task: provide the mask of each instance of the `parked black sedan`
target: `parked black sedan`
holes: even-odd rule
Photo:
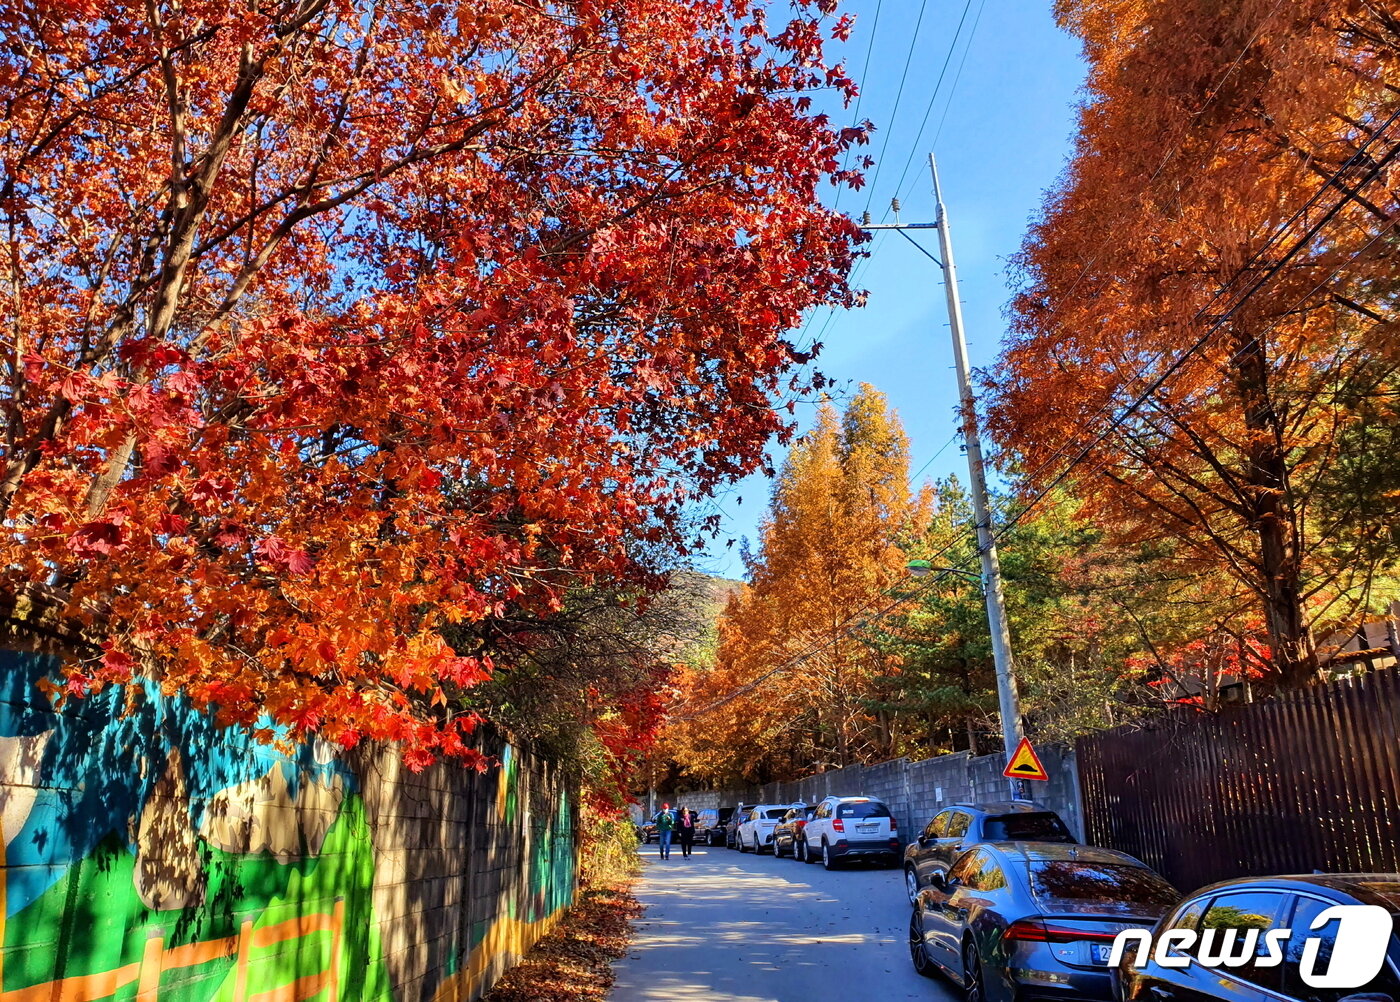
[[[922,888],[929,886],[935,874],[946,874],[954,861],[971,846],[985,842],[1024,841],[1075,843],[1076,839],[1056,813],[1030,801],[1011,801],[953,805],[939,812],[905,849],[903,863],[905,887],[911,903]]]
[[[1346,999],[1400,1002],[1400,944],[1394,932],[1394,917],[1400,913],[1400,874],[1320,874],[1230,880],[1200,889],[1168,913],[1153,930],[1152,942],[1171,929],[1196,934],[1179,949],[1165,950],[1163,959],[1179,961],[1184,966],[1163,966],[1152,951],[1144,949],[1140,967],[1135,947],[1126,951],[1118,970],[1121,1002],[1205,1002],[1216,999],[1232,1002],[1342,1002]],[[1327,909],[1340,905],[1378,907],[1391,922],[1381,922],[1375,942],[1368,947],[1366,931],[1354,926],[1347,937],[1338,937],[1348,919],[1331,916],[1316,929],[1312,926]],[[1241,937],[1256,929],[1255,950],[1232,949],[1244,962],[1230,967],[1202,961],[1219,954],[1229,928]],[[1268,950],[1269,932],[1274,932],[1278,949]]]
[[[910,920],[909,945],[914,968],[929,976],[939,969],[963,988],[969,1002],[1016,1002],[1111,998],[1112,984],[1108,962],[1113,941],[1121,930],[1149,928],[1180,899],[1174,888],[1146,865],[1126,854],[1103,848],[1056,843],[1000,842],[975,846],[957,859],[945,878],[940,874],[917,897]]]

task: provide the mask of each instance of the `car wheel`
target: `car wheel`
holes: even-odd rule
[[[809,864],[817,862],[817,858],[813,853],[810,843],[804,840],[804,845],[803,862]]]
[[[924,941],[922,923],[919,911],[915,909],[911,914],[909,929],[909,947],[912,963],[915,970],[920,975],[931,978],[935,977],[937,973],[937,968],[929,958],[926,949]]]
[[[822,862],[825,869],[829,871],[837,869],[837,862],[831,853],[829,844],[824,841],[822,845]]]
[[[969,939],[963,943],[963,967],[964,995],[967,1002],[984,1002],[985,996],[982,967],[974,943]]]
[[[756,855],[760,855],[764,852],[758,836],[755,834],[753,844],[753,853]]]
[[[904,870],[904,880],[907,894],[911,904],[915,903],[918,898],[920,888],[916,870],[912,867],[906,867]]]

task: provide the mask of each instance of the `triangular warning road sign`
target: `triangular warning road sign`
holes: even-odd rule
[[[1004,771],[1004,776],[1015,779],[1027,779],[1043,781],[1048,781],[1049,777],[1028,739],[1023,738],[1014,753]]]

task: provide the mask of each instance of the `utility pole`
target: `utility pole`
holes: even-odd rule
[[[930,152],[929,161],[936,204],[935,223],[903,223],[898,220],[898,200],[893,203],[897,221],[891,224],[872,224],[867,213],[861,228],[868,231],[897,230],[938,264],[943,273],[959,390],[962,430],[968,461],[984,596],[993,650],[1005,755],[1008,763],[1022,739],[1023,733],[1000,566],[989,506],[984,463],[976,412],[976,399],[971,380],[947,211],[943,201],[934,155]],[[911,238],[906,230],[937,229],[941,258],[936,258]],[[1009,779],[1013,799],[1021,795],[1018,779]]]

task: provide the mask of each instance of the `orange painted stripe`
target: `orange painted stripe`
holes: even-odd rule
[[[163,968],[167,970],[199,965],[215,960],[225,959],[236,954],[239,940],[236,936],[227,938],[194,943],[168,949],[164,953]]]
[[[316,995],[326,988],[331,979],[330,972],[324,971],[316,975],[305,976],[287,985],[268,991],[249,996],[248,1002],[301,1002]]]
[[[248,955],[252,948],[271,946],[307,935],[327,931],[335,933],[332,949],[333,968],[338,967],[341,930],[343,926],[343,904],[338,900],[333,913],[301,916],[250,932],[251,920],[244,923],[239,936],[194,943],[163,950],[159,938],[149,939],[142,961],[104,972],[70,977],[0,993],[0,1002],[92,1002],[112,995],[129,983],[140,980],[139,993],[144,999],[152,999],[162,972],[237,956],[238,961],[235,973],[235,1002],[245,1002],[237,996],[246,990]],[[335,996],[338,988],[338,969],[312,975],[275,990],[247,997],[246,1002],[299,1002],[320,992],[329,984]]]
[[[332,952],[329,973],[331,977],[330,989],[328,1002],[339,1002],[339,972],[341,964],[345,905],[343,897],[338,897],[335,902],[332,914]]]
[[[253,921],[247,918],[241,925],[238,941],[238,950],[235,971],[235,981],[233,995],[233,1002],[246,1002],[249,959],[251,945]]]
[[[150,936],[146,942],[141,963],[136,1000],[140,1002],[156,1002],[161,975],[163,971],[164,947],[163,937],[158,934]]]
[[[142,966],[137,962],[109,971],[67,978],[57,982],[48,982],[33,986],[11,990],[0,995],[0,1002],[90,1002],[113,995],[122,987],[136,980]]]
[[[324,914],[301,916],[255,930],[252,939],[252,947],[257,948],[272,945],[318,932],[331,930],[333,922],[332,917]]]

